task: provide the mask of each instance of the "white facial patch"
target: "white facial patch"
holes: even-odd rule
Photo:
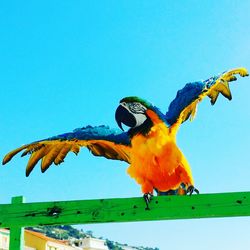
[[[139,113],[137,114],[133,114],[136,120],[136,124],[135,127],[137,127],[141,125],[145,122],[147,118],[145,114]]]
[[[142,103],[137,102],[125,103],[126,102],[119,104],[121,105],[125,108],[131,113],[132,113],[135,118],[136,122],[136,125],[133,127],[137,127],[141,125],[146,121],[147,117],[145,114],[145,112],[147,109],[146,107],[141,104]]]

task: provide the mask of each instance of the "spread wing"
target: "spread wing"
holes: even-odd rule
[[[3,160],[3,164],[5,164],[11,160],[15,155],[22,151],[23,151],[21,156],[30,155],[30,157],[26,169],[26,176],[29,175],[40,159],[41,161],[41,171],[44,172],[53,164],[57,165],[61,163],[69,152],[71,151],[76,154],[80,151],[80,147],[86,147],[96,156],[103,156],[109,159],[112,159],[130,162],[130,139],[127,133],[121,133],[115,129],[111,129],[106,126],[100,126],[94,127],[88,126],[82,128],[76,129],[72,132],[51,137],[47,139],[38,141],[24,145],[8,153]]]
[[[232,98],[231,92],[229,86],[229,82],[237,80],[235,75],[238,74],[243,77],[248,76],[248,71],[244,68],[237,68],[225,72],[216,76],[214,76],[204,81],[200,81],[186,84],[184,88],[178,91],[176,98],[172,101],[166,114],[167,121],[170,126],[175,125],[179,126],[181,123],[185,122],[188,118],[193,119],[195,115],[198,103],[207,96],[211,99],[211,104],[214,105],[220,93],[221,94],[228,99],[231,100]]]

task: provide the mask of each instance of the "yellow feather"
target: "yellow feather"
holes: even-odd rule
[[[28,145],[24,145],[24,146],[18,148],[8,153],[4,158],[2,162],[3,165],[7,163],[18,153],[24,149],[27,148]]]
[[[196,113],[197,107],[197,105],[199,101],[199,99],[195,101],[184,109],[182,112],[181,117],[181,122],[183,122],[187,120],[189,117],[191,121],[194,119]]]
[[[47,153],[50,149],[51,148],[50,145],[45,145],[47,146],[43,147],[36,151],[32,153],[32,154],[28,162],[26,169],[26,176],[30,176],[29,175],[37,163],[43,156],[47,154]]]
[[[249,75],[247,69],[242,67],[243,68],[236,68],[231,70],[224,73],[220,78],[222,78],[226,81],[230,81],[231,80],[232,82],[232,79],[235,80],[235,76],[234,78],[233,75],[238,74],[242,77],[244,77]]]
[[[78,152],[79,154],[80,148],[78,145],[74,144],[72,144],[71,151],[75,153],[77,156]]]
[[[219,82],[218,83],[214,88],[216,90],[222,94],[222,95],[230,100],[232,99],[231,91],[230,91],[229,87],[229,83],[226,81],[221,81]]]
[[[36,144],[31,144],[27,146],[26,150],[22,153],[21,157],[26,156],[24,155],[30,154],[40,149],[40,148],[45,146],[44,144],[40,143],[34,143]]]
[[[55,165],[57,165],[61,163],[61,161],[62,163],[67,154],[70,150],[71,149],[71,145],[68,143],[63,143],[62,147],[60,151],[54,160]]]
[[[42,158],[41,167],[41,169],[43,173],[48,169],[55,159],[59,153],[63,146],[64,145],[57,144],[56,145],[52,145],[52,147],[48,153]]]
[[[214,105],[218,97],[219,93],[217,90],[212,89],[210,90],[209,90],[207,94],[211,99],[211,104]]]

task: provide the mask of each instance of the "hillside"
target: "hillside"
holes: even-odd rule
[[[89,231],[83,232],[83,230],[79,230],[71,226],[65,225],[61,225],[59,226],[48,226],[28,227],[27,229],[38,232],[42,233],[49,237],[61,240],[69,240],[73,241],[79,239],[87,237],[98,238],[94,236],[92,231]],[[105,239],[107,245],[110,250],[120,250],[127,249],[128,245],[116,242],[114,242],[108,239]],[[160,250],[157,248],[152,248],[140,246],[138,247],[133,246],[129,246],[131,249],[136,250]]]

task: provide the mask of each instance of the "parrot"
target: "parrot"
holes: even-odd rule
[[[149,204],[155,191],[157,195],[185,195],[195,193],[199,193],[198,189],[194,187],[194,181],[189,163],[182,152],[177,145],[176,136],[179,128],[181,124],[188,120],[193,120],[196,113],[198,104],[206,97],[210,98],[211,105],[215,104],[220,93],[229,100],[233,99],[229,85],[230,82],[237,80],[236,75],[243,77],[248,76],[248,70],[242,67],[229,70],[204,80],[187,83],[183,88],[178,91],[176,96],[170,104],[166,113],[161,112],[160,109],[148,101],[136,96],[131,96],[121,99],[115,113],[115,119],[120,129],[112,129],[107,125],[81,127],[70,132],[40,140],[24,145],[8,153],[4,158],[2,164],[6,164],[17,154],[22,152],[21,156],[30,155],[26,168],[26,176],[29,176],[36,165],[41,159],[41,170],[43,174],[52,164],[57,165],[63,162],[68,153],[71,152],[78,154],[81,147],[87,147],[94,156],[102,156],[108,159],[124,161],[128,163],[127,173],[131,177],[140,185],[146,205],[146,209],[149,209]],[[122,125],[129,127],[126,132]]]

